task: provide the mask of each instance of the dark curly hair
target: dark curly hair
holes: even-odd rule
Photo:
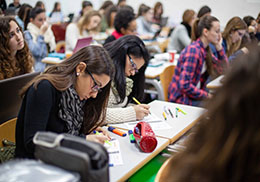
[[[120,8],[117,13],[115,17],[114,24],[114,26],[117,32],[121,33],[121,28],[127,29],[129,25],[129,23],[136,19],[135,14],[128,8],[123,8],[125,7],[121,8]]]
[[[28,73],[32,71],[33,63],[33,59],[31,55],[28,47],[25,41],[24,42],[24,47],[20,50],[18,50],[15,56],[15,58],[11,56],[11,51],[9,45],[10,38],[9,34],[10,28],[10,22],[13,21],[17,24],[21,31],[22,31],[21,27],[19,25],[16,20],[12,17],[0,17],[0,38],[1,36],[0,43],[0,80],[12,77],[23,74]]]

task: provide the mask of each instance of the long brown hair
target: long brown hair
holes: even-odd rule
[[[71,85],[75,85],[76,79],[76,68],[79,63],[82,62],[86,63],[87,69],[84,73],[88,74],[87,70],[93,74],[99,75],[104,74],[108,75],[113,80],[114,68],[113,63],[108,53],[103,47],[91,45],[83,48],[74,54],[69,58],[61,63],[50,67],[42,74],[37,77],[25,87],[23,89],[22,93],[22,97],[32,84],[36,90],[40,81],[45,80],[49,80],[56,89],[60,91],[64,91],[70,87]],[[106,115],[106,108],[111,84],[111,80],[106,86],[102,88],[102,92],[99,93],[96,98],[89,98],[84,106],[83,133],[87,134],[103,123]]]
[[[196,19],[194,23],[193,24],[191,36],[192,41],[194,41],[201,37],[204,29],[210,30],[212,27],[212,23],[216,21],[220,22],[219,21],[216,17],[212,16],[204,16],[200,19]],[[213,61],[212,54],[212,53],[209,46],[207,46],[206,50],[207,52],[205,62],[206,62],[207,70],[208,74],[213,78],[214,78],[219,75],[213,68],[212,61]]]
[[[80,19],[77,25],[79,29],[80,34],[82,35],[85,27],[87,25],[89,25],[90,21],[93,16],[99,16],[101,20],[101,18],[102,18],[100,13],[97,11],[92,10],[82,17]],[[96,29],[91,31],[99,31],[100,27],[100,22],[99,25],[95,28]]]
[[[246,30],[247,28],[247,26],[245,22],[239,17],[234,17],[230,19],[226,25],[226,26],[222,34],[223,39],[225,39],[227,44],[227,52],[226,50],[227,57],[231,56],[233,53],[239,49],[241,42],[241,40],[235,43],[232,43],[232,38],[230,36],[231,33],[236,31],[239,30]]]
[[[10,21],[14,21],[20,29],[20,31],[22,31],[21,27],[19,25],[16,20],[12,17],[0,17],[0,38],[1,36],[0,43],[0,80],[12,77],[26,73],[28,73],[32,71],[33,64],[33,60],[26,42],[24,40],[24,45],[23,49],[17,51],[15,58],[11,56],[11,51],[9,46],[10,38],[9,34],[10,28]]]
[[[207,104],[208,112],[202,118],[197,126],[194,136],[188,141],[187,148],[183,151],[170,159],[169,163],[166,166],[162,176],[169,181],[178,181],[193,182],[210,181],[214,182],[221,181],[235,182],[242,181],[259,181],[260,177],[260,149],[259,145],[260,141],[260,124],[259,120],[260,116],[259,109],[260,111],[260,84],[259,86],[260,78],[260,47],[250,49],[249,55],[245,55],[235,62],[225,79],[222,87],[217,92],[215,97]],[[159,181],[164,181],[163,178]]]

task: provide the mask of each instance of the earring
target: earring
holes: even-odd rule
[[[78,72],[77,71],[76,76],[79,76],[81,74]]]

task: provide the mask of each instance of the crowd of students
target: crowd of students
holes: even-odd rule
[[[53,23],[60,23],[64,21],[64,16],[61,10],[61,3],[56,2],[51,13],[47,16],[43,2],[38,1],[33,8],[30,4],[21,4],[16,0],[8,7],[15,8],[17,15],[0,17],[0,80],[35,71],[42,73],[25,86],[22,91],[23,100],[17,121],[16,130],[16,149],[15,156],[19,158],[34,158],[34,146],[32,139],[37,131],[50,131],[58,133],[67,133],[101,143],[110,139],[109,134],[100,127],[106,124],[142,120],[149,112],[149,104],[134,105],[132,99],[134,97],[142,101],[144,97],[145,73],[150,57],[148,49],[142,40],[151,39],[157,31],[161,31],[163,22],[163,3],[157,2],[153,8],[143,4],[139,6],[138,13],[124,0],[119,0],[117,5],[110,1],[105,1],[99,10],[94,10],[91,1],[83,1],[81,10],[71,21],[66,28],[65,41],[66,52],[73,51],[78,39],[90,36],[95,36],[101,29],[109,34],[103,45],[98,42],[94,42],[90,45],[81,49],[59,64],[48,67],[41,61],[49,53],[55,51],[56,45],[55,37],[51,28]],[[259,151],[256,145],[259,141],[257,113],[258,103],[258,82],[260,78],[258,74],[260,53],[259,44],[259,34],[260,14],[255,20],[251,15],[243,18],[235,16],[228,21],[222,32],[220,28],[220,23],[217,17],[211,16],[211,9],[207,6],[203,6],[197,14],[192,8],[184,11],[181,23],[170,32],[168,50],[176,50],[180,55],[168,92],[168,101],[195,106],[202,106],[202,101],[207,100],[205,107],[209,110],[202,118],[193,137],[187,145],[187,149],[176,156],[170,159],[163,171],[160,181],[183,181],[233,181],[259,179],[258,160]],[[222,74],[227,74],[222,88],[213,95],[206,89],[206,83]],[[8,15],[8,8],[1,3],[1,10]],[[93,135],[94,130],[101,131],[104,135]],[[246,170],[249,166],[251,170]],[[241,87],[245,88],[242,92]]]

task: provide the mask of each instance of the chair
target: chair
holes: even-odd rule
[[[30,81],[35,77],[41,73],[39,72],[32,72],[34,73],[29,73],[17,76],[2,80],[0,80],[0,124],[4,123],[4,122],[16,117],[17,117],[22,101],[22,99],[19,95],[20,90]]]
[[[174,74],[175,66],[173,65],[169,65],[171,66],[166,67],[162,74],[160,74],[160,80],[163,90],[164,96],[164,100],[167,101],[168,101],[168,88],[171,82],[173,74]]]
[[[51,27],[52,30],[54,35],[55,39],[56,42],[63,41],[65,40],[65,36],[66,28],[68,24],[67,23],[63,23],[61,24],[53,24]]]
[[[17,118],[12,118],[14,119],[11,119],[7,121],[0,125],[0,147],[3,147],[2,140],[5,139],[12,142],[15,142],[15,130]]]

